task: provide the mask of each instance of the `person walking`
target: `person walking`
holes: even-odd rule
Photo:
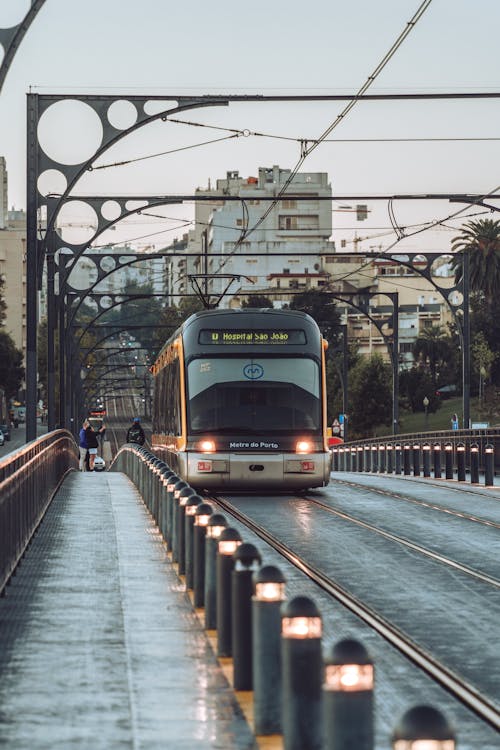
[[[128,443],[135,443],[140,445],[144,445],[145,439],[145,434],[143,429],[140,423],[140,420],[137,416],[133,421],[127,432],[126,441]]]
[[[89,421],[85,419],[82,424],[79,434],[79,471],[86,471],[87,448],[88,449],[86,437],[86,430],[89,425]]]
[[[89,471],[94,471],[94,467],[96,455],[97,455],[98,443],[97,433],[93,429],[91,425],[87,421],[87,426],[85,430],[85,435],[89,457]]]

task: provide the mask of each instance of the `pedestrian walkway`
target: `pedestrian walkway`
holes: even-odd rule
[[[71,472],[61,487],[0,604],[0,747],[21,750],[89,748],[93,750],[174,748],[178,750],[202,750],[206,748],[245,750],[256,747],[254,737],[235,700],[233,692],[221,670],[188,597],[166,555],[164,545],[133,484],[123,474],[108,472],[103,474]]]

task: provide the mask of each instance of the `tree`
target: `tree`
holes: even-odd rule
[[[415,342],[413,348],[413,352],[416,363],[429,373],[435,391],[438,384],[438,380],[442,381],[447,365],[450,361],[454,345],[449,335],[445,333],[440,326],[431,326],[430,328],[424,329]]]
[[[23,356],[22,351],[16,348],[12,338],[6,331],[0,331],[0,386],[5,392],[7,398],[11,398],[15,396],[20,388],[24,375],[24,367],[22,366]]]
[[[273,304],[272,300],[268,297],[264,295],[260,295],[250,295],[247,299],[242,301],[241,308],[273,308]]]
[[[400,406],[413,412],[421,412],[425,410],[423,399],[427,396],[428,402],[427,410],[430,414],[435,412],[441,407],[441,402],[438,396],[436,396],[436,385],[431,379],[429,373],[414,366],[412,369],[401,372],[399,378]]]
[[[455,253],[452,262],[452,267],[455,272],[455,283],[461,283],[463,275],[463,256],[466,252],[469,256],[470,266],[470,288],[472,292],[480,293],[490,300],[496,296],[500,287],[500,221],[488,219],[467,222],[462,229],[460,234],[452,240],[452,249]]]
[[[374,435],[374,430],[377,425],[390,425],[392,421],[392,368],[384,362],[381,356],[377,354],[367,358],[361,358],[355,367],[350,371],[350,382],[349,386],[350,400],[349,428],[351,438]]]
[[[329,296],[320,290],[309,290],[295,296],[290,304],[290,309],[300,310],[310,315],[317,323],[323,335],[331,346],[336,343],[340,330],[340,315],[335,304]]]
[[[4,295],[5,277],[0,275],[0,328],[5,325],[7,304],[4,299]]]

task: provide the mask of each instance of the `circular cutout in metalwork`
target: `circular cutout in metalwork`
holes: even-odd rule
[[[131,200],[126,202],[125,206],[126,210],[132,212],[132,211],[136,211],[149,205],[149,201],[135,200]]]
[[[113,271],[116,267],[116,261],[113,257],[107,256],[101,259],[99,264],[101,269],[106,273]]]
[[[121,216],[122,210],[120,205],[117,201],[109,200],[103,203],[101,207],[101,216],[108,221],[115,221]]]
[[[73,265],[66,281],[67,285],[75,290],[82,291],[89,289],[94,285],[98,277],[98,271],[94,262],[82,255]]]
[[[40,173],[37,184],[38,190],[42,196],[54,195],[58,196],[63,195],[67,188],[67,178],[60,170],[50,169]]]
[[[448,300],[450,304],[451,305],[455,307],[462,305],[463,301],[463,294],[459,291],[455,289],[450,292],[448,296]]]
[[[100,307],[103,309],[109,309],[113,304],[113,298],[110,296],[104,296],[100,298],[99,303]]]
[[[0,6],[0,28],[5,29],[11,28],[20,24],[28,12],[31,4],[30,0],[17,0],[17,2],[11,2],[9,3],[4,1]]]
[[[451,254],[447,255],[442,254],[438,258],[434,259],[430,267],[431,276],[434,277],[445,278],[449,278],[454,276],[454,272],[451,266],[451,264],[453,257]]]
[[[427,268],[428,262],[427,258],[423,255],[418,255],[414,256],[411,262],[413,267],[421,271],[425,270]]]
[[[74,245],[79,245],[88,242],[96,233],[98,226],[98,218],[95,209],[84,201],[73,200],[63,204],[57,216],[56,225],[56,230],[59,236],[65,241]]]
[[[136,124],[138,117],[138,113],[134,104],[127,100],[119,100],[114,102],[110,106],[107,113],[109,123],[115,128],[119,130],[125,130]]]
[[[46,155],[55,161],[65,165],[74,165],[81,164],[91,158],[102,143],[103,135],[103,127],[99,116],[94,109],[84,102],[69,99],[53,103],[41,116],[38,126],[38,137],[40,145]]]

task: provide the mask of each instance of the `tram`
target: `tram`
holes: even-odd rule
[[[152,368],[154,385],[152,450],[190,485],[198,489],[303,489],[328,485],[331,467],[326,424],[325,354],[327,344],[313,318],[300,311],[265,309],[240,309],[236,310],[207,310],[191,315],[165,344]]]

